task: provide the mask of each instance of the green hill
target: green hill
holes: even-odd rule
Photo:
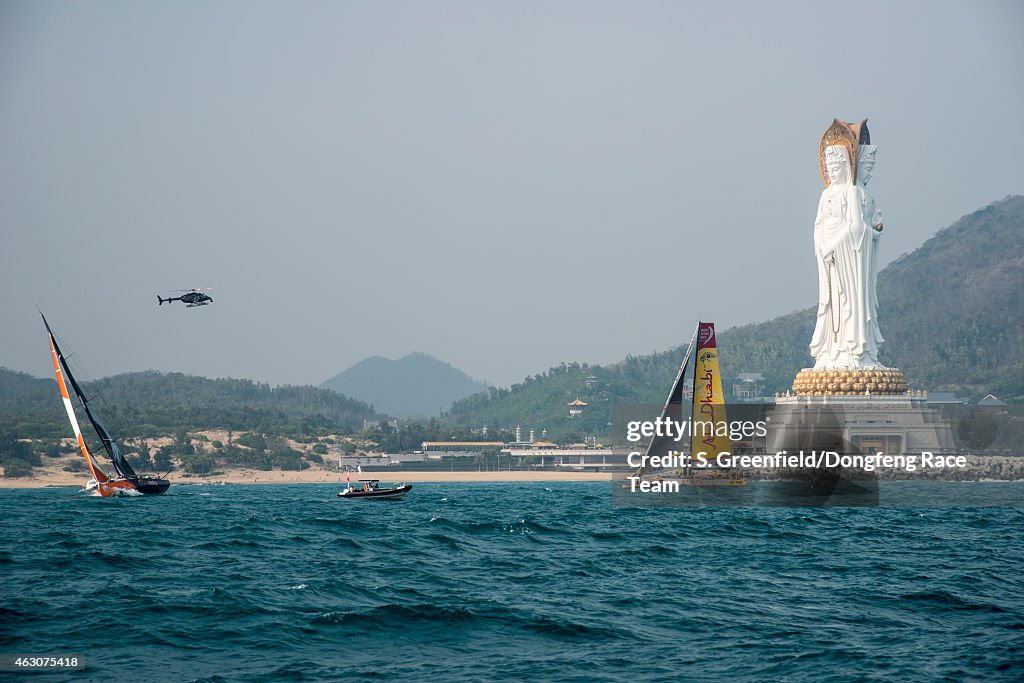
[[[183,428],[188,431],[217,428],[247,431],[305,434],[320,432],[348,433],[362,429],[364,419],[377,420],[382,417],[366,404],[331,391],[308,386],[274,386],[237,379],[209,379],[181,374],[149,372],[123,374],[83,384],[91,404],[104,422],[118,436],[149,436],[172,433]],[[0,424],[22,437],[67,436],[70,431],[55,380],[42,379],[0,368]]]
[[[879,320],[885,340],[879,359],[888,366],[901,368],[914,388],[954,391],[966,396],[979,396],[990,392],[1009,399],[1024,396],[1024,230],[1024,196],[1011,196],[966,216],[941,231],[915,251],[899,258],[879,273]],[[610,366],[561,365],[506,389],[495,388],[453,403],[448,415],[459,424],[471,426],[547,428],[555,436],[566,432],[603,433],[614,403],[662,402],[682,358],[681,346],[662,353],[632,357]],[[812,362],[807,347],[815,324],[813,307],[770,320],[722,331],[718,335],[722,369],[726,388],[740,372],[759,372],[765,376],[765,394],[788,390],[797,371]],[[566,404],[577,397],[588,403],[582,416],[569,418]],[[588,390],[586,378],[595,377]]]

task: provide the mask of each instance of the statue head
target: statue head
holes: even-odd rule
[[[858,176],[857,180],[860,185],[866,186],[872,177],[877,147],[869,144],[860,145],[859,151],[858,170],[857,172]]]
[[[862,131],[867,136],[866,121],[861,124],[850,124],[834,119],[831,125],[822,136],[819,145],[819,170],[825,187],[829,187],[832,181],[827,168],[825,151],[828,147],[837,146],[842,146],[846,148],[848,165],[847,177],[850,183],[855,182],[857,175],[859,144],[859,136]]]
[[[842,145],[833,145],[825,148],[824,156],[827,173],[830,181],[830,185],[846,185],[850,184],[851,178],[851,166],[848,149]]]

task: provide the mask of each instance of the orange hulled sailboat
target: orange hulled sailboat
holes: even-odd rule
[[[78,444],[93,478],[86,488],[95,488],[102,496],[107,497],[122,493],[161,494],[167,491],[170,484],[168,480],[158,477],[143,477],[136,473],[126,459],[117,443],[102,424],[97,420],[89,406],[87,398],[74,378],[46,320],[43,315],[43,321],[48,333],[55,373],[65,408],[72,426]],[[107,475],[99,466],[95,456],[90,451],[83,436],[68,389],[68,382],[113,463],[115,474]]]

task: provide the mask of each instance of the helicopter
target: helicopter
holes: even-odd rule
[[[174,290],[186,293],[176,297],[163,298],[158,293],[158,305],[175,301],[181,301],[189,307],[203,306],[213,302],[213,298],[202,291],[207,291],[211,288],[194,288],[189,290]]]

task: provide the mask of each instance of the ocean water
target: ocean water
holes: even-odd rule
[[[164,497],[100,499],[68,489],[0,490],[0,593],[0,653],[78,653],[86,659],[85,672],[32,674],[29,680],[274,681],[396,680],[401,681],[616,681],[620,680],[843,681],[1023,680],[1024,676],[1024,511],[1018,508],[770,508],[614,509],[608,482],[510,484],[417,484],[404,502],[338,500],[339,485],[237,486],[173,486]]]

